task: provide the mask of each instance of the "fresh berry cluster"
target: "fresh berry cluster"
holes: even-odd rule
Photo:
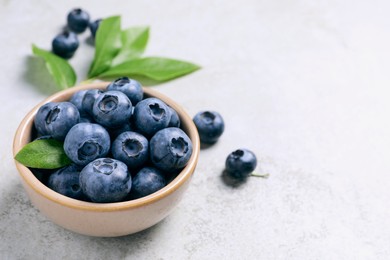
[[[77,34],[83,33],[89,26],[92,38],[95,38],[96,32],[100,23],[102,19],[98,19],[94,21],[90,21],[90,15],[84,10],[79,8],[75,8],[68,13],[67,18],[67,25],[65,30],[56,36],[52,41],[52,51],[57,55],[63,58],[68,59],[72,57],[75,53],[79,46],[79,42]]]
[[[105,90],[95,89],[77,91],[67,102],[49,102],[40,107],[35,117],[34,124],[39,138],[51,138],[62,141],[65,153],[73,163],[52,173],[47,180],[47,186],[60,193],[73,198],[95,202],[107,203],[139,198],[150,194],[162,188],[182,169],[187,165],[192,153],[192,142],[185,132],[180,128],[180,120],[177,112],[161,100],[153,97],[144,97],[142,88],[139,82],[126,77],[122,77],[110,83]]]

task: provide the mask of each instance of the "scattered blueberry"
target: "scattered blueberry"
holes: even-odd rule
[[[133,199],[144,197],[153,193],[157,191],[166,186],[167,182],[163,173],[159,170],[153,167],[143,167],[134,177],[132,183],[132,188],[129,196]]]
[[[257,165],[257,160],[255,154],[251,151],[247,149],[238,149],[229,154],[226,160],[225,167],[227,173],[232,177],[238,179],[243,179],[247,177],[253,172]]]
[[[107,86],[107,90],[115,90],[123,92],[130,100],[132,104],[132,105],[136,105],[137,103],[143,99],[143,90],[141,84],[137,81],[133,79],[129,79],[128,77],[122,77],[117,79],[112,82]]]
[[[173,127],[169,127],[161,130],[156,133],[151,139],[149,144],[150,146],[150,157],[153,164],[158,168],[164,171],[168,172],[183,168],[188,162],[191,156],[192,152],[192,145],[191,141],[184,131],[179,128]]]
[[[129,121],[132,111],[132,104],[128,97],[122,92],[118,91],[107,91],[98,96],[95,101],[92,110],[93,117],[95,121],[102,125],[106,127],[118,127],[124,124]]]
[[[142,135],[138,133],[129,131],[128,132],[124,132],[119,135],[115,140],[112,145],[112,154],[114,158],[123,162],[127,165],[130,170],[136,169],[140,167],[145,164],[149,157],[149,147],[148,140]]]
[[[89,28],[91,32],[92,37],[94,38],[96,37],[96,33],[100,24],[102,20],[103,19],[98,19],[94,21],[89,24]]]
[[[72,32],[65,31],[54,38],[52,42],[52,49],[53,53],[63,58],[68,59],[72,57],[79,46],[79,41],[76,34]]]
[[[80,186],[79,180],[80,170],[76,165],[71,165],[62,168],[56,171],[50,175],[48,179],[47,186],[53,190],[61,194],[72,198],[77,199],[84,200],[84,195]]]
[[[80,121],[80,115],[78,109],[72,103],[68,102],[49,102],[39,108],[39,109],[34,120],[34,124],[40,136],[44,135],[48,135],[55,139],[63,141],[65,137],[70,129]]]
[[[75,163],[83,166],[100,157],[105,157],[108,153],[110,149],[110,137],[106,129],[99,124],[83,123],[79,123],[70,129],[65,139],[64,144],[64,150],[69,159]]]
[[[139,132],[147,137],[150,137],[158,131],[168,126],[170,119],[170,114],[168,106],[164,102],[159,99],[155,98],[146,98],[139,102],[135,107],[133,117],[135,126]]]
[[[128,170],[127,166],[123,162],[109,158],[100,158],[93,161],[83,168],[80,174],[80,184],[84,194],[94,202],[99,202],[103,203],[112,202],[117,202],[123,200],[129,193],[131,189],[132,183],[131,175]]]
[[[72,31],[76,33],[81,33],[85,31],[89,24],[90,17],[88,13],[86,11],[79,8],[76,8],[69,12],[68,16],[67,17],[67,22],[68,28]]]
[[[207,144],[212,144],[216,142],[222,134],[224,130],[224,122],[222,117],[218,112],[212,111],[203,111],[198,113],[197,113],[193,119],[198,131],[200,139],[201,142]]]

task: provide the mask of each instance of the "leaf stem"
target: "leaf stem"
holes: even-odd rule
[[[269,179],[270,174],[268,173],[262,174],[254,172],[249,175],[251,176],[258,177],[267,179],[268,177]]]

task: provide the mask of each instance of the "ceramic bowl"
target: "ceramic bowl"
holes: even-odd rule
[[[15,161],[18,170],[24,187],[32,203],[39,211],[56,224],[74,232],[90,236],[109,237],[128,235],[148,228],[156,224],[170,214],[180,201],[188,187],[198,161],[200,143],[197,130],[191,118],[177,103],[160,93],[150,88],[144,88],[145,96],[156,97],[162,100],[176,110],[181,120],[181,127],[191,139],[193,144],[193,153],[186,167],[166,186],[160,190],[148,196],[134,200],[112,203],[95,203],[82,201],[70,198],[53,191],[36,178],[30,169]],[[33,121],[39,107],[45,103],[53,101],[55,102],[68,100],[77,90],[96,88],[104,89],[109,83],[101,82],[71,88],[57,93],[47,98],[32,109],[22,121],[15,135],[13,149],[14,156],[31,140]]]

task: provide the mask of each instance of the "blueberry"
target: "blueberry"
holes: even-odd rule
[[[133,105],[135,105],[140,101],[143,99],[143,90],[141,84],[137,81],[133,79],[129,79],[128,77],[122,77],[117,79],[112,82],[107,86],[107,90],[115,90],[123,92],[130,100]]]
[[[176,111],[172,107],[168,106],[170,113],[170,120],[168,126],[169,127],[180,127],[180,119]]]
[[[103,93],[97,97],[94,103],[92,111],[93,117],[95,121],[102,125],[106,127],[118,127],[128,122],[132,113],[132,104],[128,97],[122,92],[118,91],[108,91]]]
[[[201,142],[207,144],[212,144],[216,142],[222,134],[224,130],[224,122],[222,117],[218,112],[212,111],[203,111],[198,113],[197,113],[193,119],[198,131],[200,139]]]
[[[46,135],[50,136],[48,133],[46,119],[51,112],[52,110],[58,103],[54,102],[48,102],[40,107],[34,119],[34,123],[35,129],[36,129],[39,136]]]
[[[69,159],[75,163],[83,166],[89,163],[97,158],[103,157],[107,155],[110,149],[110,137],[106,129],[99,124],[85,123],[79,123],[70,129],[70,130],[66,136],[64,143],[64,150]]]
[[[161,130],[156,133],[151,139],[149,144],[150,146],[150,157],[153,164],[158,168],[164,171],[168,171],[168,172],[183,168],[188,162],[191,156],[192,152],[192,143],[190,139],[182,129],[173,127],[169,127]]]
[[[132,187],[131,191],[130,196],[133,199],[144,197],[153,193],[161,189],[166,186],[167,182],[163,173],[159,170],[153,167],[143,167],[134,177],[132,183]]]
[[[76,34],[72,32],[65,31],[54,38],[52,42],[52,49],[53,53],[63,58],[68,59],[72,57],[79,46],[79,41]]]
[[[83,101],[84,97],[88,90],[81,90],[76,92],[71,96],[71,97],[69,101],[70,102],[76,106],[80,113],[80,115],[84,115],[88,113],[87,112],[83,110]]]
[[[80,123],[96,123],[94,119],[89,114],[85,114],[81,116],[80,119]]]
[[[256,167],[257,163],[257,160],[255,154],[251,151],[247,149],[238,149],[229,154],[226,160],[225,167],[227,173],[232,177],[238,179],[243,179],[247,177],[253,172]]]
[[[36,115],[34,120],[34,124],[37,130],[39,135],[48,135],[55,139],[63,141],[65,137],[70,129],[80,121],[80,115],[78,109],[72,103],[68,102],[49,102],[40,107]]]
[[[115,140],[121,133],[129,131],[134,131],[134,129],[132,125],[131,121],[127,121],[119,127],[113,128],[107,128],[108,131],[110,135],[112,140]]]
[[[132,184],[132,179],[127,167],[123,162],[109,158],[99,158],[90,163],[81,170],[80,177],[80,184],[83,191],[93,202],[97,202],[104,203],[121,201],[129,194]]]
[[[82,109],[83,113],[87,113],[92,116],[93,114],[92,109],[93,111],[93,105],[95,101],[95,100],[104,92],[98,89],[89,89],[91,90],[87,90],[87,91],[84,95],[82,102]]]
[[[164,102],[159,99],[155,98],[146,98],[138,103],[135,107],[133,117],[135,126],[139,132],[147,137],[150,137],[158,131],[168,126],[170,119],[170,114],[168,106]]]
[[[103,19],[99,19],[95,20],[93,23],[92,21],[89,25],[89,28],[91,32],[92,37],[95,38],[96,34],[97,31],[100,24],[102,20]]]
[[[140,167],[145,164],[149,157],[149,147],[148,140],[142,135],[138,133],[129,131],[128,132],[124,132],[119,135],[115,140],[112,145],[112,154],[114,158],[123,162],[127,165],[130,170],[136,169]]]
[[[67,22],[68,28],[72,31],[77,33],[81,33],[85,31],[89,24],[89,20],[90,18],[89,14],[85,11],[79,8],[76,8],[69,12],[68,16],[67,17]]]
[[[79,199],[84,200],[84,195],[80,186],[79,180],[80,170],[76,165],[71,165],[62,168],[56,171],[50,175],[48,179],[47,186],[53,190],[61,194],[75,199]]]

